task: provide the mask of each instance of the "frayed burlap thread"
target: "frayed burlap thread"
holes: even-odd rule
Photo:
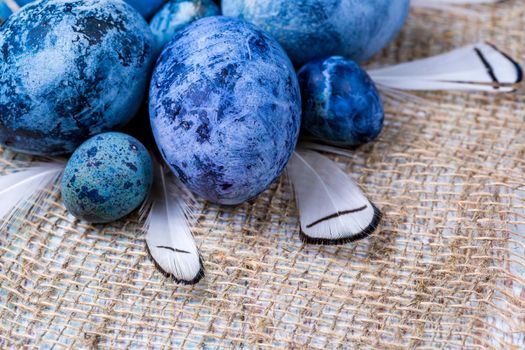
[[[137,215],[112,225],[94,227],[71,217],[65,210],[56,191],[29,216],[12,222],[0,236],[0,347],[85,348],[181,348],[382,349],[525,349],[525,89],[509,95],[450,93],[418,94],[419,99],[387,102],[386,127],[379,140],[356,150],[353,159],[335,158],[385,213],[381,229],[370,239],[339,247],[306,246],[299,239],[297,212],[288,183],[283,178],[252,203],[233,208],[205,204],[194,229],[205,261],[206,278],[196,286],[179,286],[157,271],[146,253],[144,237]],[[496,44],[523,63],[525,59],[525,2],[510,0],[492,7],[480,7],[484,17],[463,18],[422,10],[414,11],[401,35],[372,64],[399,62],[432,55],[482,40]],[[1,171],[9,171],[15,154],[4,150],[0,165]]]

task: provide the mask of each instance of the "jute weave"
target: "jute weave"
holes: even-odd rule
[[[525,349],[525,94],[523,89],[512,95],[448,93],[418,94],[420,98],[403,102],[387,101],[387,126],[378,141],[356,150],[353,159],[336,158],[386,214],[381,229],[370,239],[340,247],[305,246],[299,239],[297,212],[290,189],[284,178],[251,203],[234,208],[205,205],[194,230],[205,262],[206,278],[195,287],[180,286],[160,275],[147,255],[141,225],[136,215],[113,225],[92,227],[69,217],[57,195],[34,210],[34,214],[17,221],[0,235],[0,347],[85,348],[241,348],[326,349]],[[486,17],[456,17],[443,13],[415,10],[399,38],[373,63],[382,64],[429,56],[485,39],[523,62],[525,58],[525,2],[512,0],[493,6],[478,7]],[[9,171],[12,159],[19,156],[4,150],[0,165],[1,172]]]

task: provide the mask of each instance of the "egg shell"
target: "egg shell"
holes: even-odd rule
[[[148,19],[152,18],[150,17],[155,14],[165,1],[166,0],[124,0],[136,9],[144,18]]]
[[[124,0],[132,6],[143,16],[148,19],[161,7],[165,0]],[[0,23],[8,18],[12,13],[17,12],[20,8],[29,3],[34,2],[34,0],[0,0]]]
[[[150,27],[155,38],[157,47],[159,52],[166,43],[173,38],[174,34],[196,20],[201,18],[219,15],[220,11],[218,6],[210,0],[172,0],[162,7],[160,11],[155,14],[150,23]]]
[[[182,182],[199,195],[213,202],[230,205],[239,204],[256,196],[267,188],[280,175],[287,164],[295,147],[300,129],[300,93],[296,75],[289,59],[280,45],[265,32],[242,20],[217,16],[205,18],[197,21],[176,34],[174,39],[167,44],[159,59],[153,75],[150,91],[150,114],[153,132],[160,151],[167,163]]]
[[[329,142],[347,146],[357,146],[374,140],[382,131],[384,120],[384,109],[382,100],[374,83],[368,75],[356,62],[339,57],[331,57],[325,60],[317,60],[306,65],[299,71],[298,75],[303,101],[303,128],[313,135]]]
[[[117,220],[127,215],[137,208],[145,200],[153,181],[153,167],[150,155],[144,146],[136,139],[123,133],[111,132],[94,136],[81,145],[73,154],[68,162],[62,179],[61,190],[64,203],[69,212],[78,218],[94,223],[105,223]]]
[[[165,1],[163,0],[125,0],[132,6],[144,17],[148,19],[160,8]],[[11,0],[7,1],[3,0],[0,0],[0,23],[6,20],[12,13],[17,12],[20,8],[29,3],[34,2],[33,0]]]
[[[340,55],[358,61],[367,60],[381,49],[394,38],[404,23],[409,11],[410,0],[308,0],[300,1],[278,0],[222,0],[222,13],[227,16],[240,17],[254,24],[267,31],[281,43],[288,53],[294,63],[300,66],[314,59],[320,59],[335,55]]]
[[[92,135],[121,127],[132,118],[140,106],[147,89],[149,75],[153,61],[153,39],[148,24],[132,7],[119,0],[44,0],[26,6],[8,19],[0,29],[0,143],[19,151],[37,155],[55,155],[71,153],[82,142]]]

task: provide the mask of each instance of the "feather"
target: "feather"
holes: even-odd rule
[[[376,230],[381,220],[381,212],[367,199],[359,188],[349,176],[339,168],[337,164],[326,157],[316,152],[299,148],[294,154],[287,169],[287,173],[294,190],[301,222],[301,238],[307,243],[331,245],[342,244],[365,238]]]
[[[170,175],[162,165],[158,164],[156,168],[154,184],[150,195],[143,209],[143,215],[147,215],[146,222],[146,241],[149,253],[155,262],[157,267],[164,275],[174,278],[178,283],[189,284],[197,284],[204,276],[204,267],[196,243],[192,234],[189,221],[191,217],[191,212],[189,202],[191,195],[177,179]]]
[[[5,0],[3,1],[5,4],[13,13],[18,11],[22,8],[21,7],[15,0]]]
[[[500,3],[506,0],[412,0],[411,5],[417,7],[423,7],[443,5],[470,5],[491,4]]]
[[[65,163],[57,160],[52,162],[30,163],[24,163],[10,174],[0,176],[0,217],[3,221],[1,228],[13,217],[18,213],[32,206],[35,202],[39,202],[44,194],[46,189],[50,187],[58,181],[65,167]]]
[[[410,103],[422,105],[428,105],[434,102],[433,101],[418,96],[413,93],[392,88],[377,83],[376,85],[381,93],[383,98],[393,102]]]
[[[306,149],[310,150],[324,153],[328,153],[348,158],[352,158],[352,152],[350,149],[341,147],[334,145],[330,145],[322,143],[318,141],[311,142],[307,141],[300,143],[300,147]]]
[[[401,90],[466,90],[496,92],[514,92],[523,79],[523,71],[519,64],[510,57],[492,45],[484,43],[467,46],[438,56],[378,69],[368,70],[369,74],[378,85]]]
[[[460,15],[467,16],[481,17],[482,16],[479,12],[461,7],[461,6],[468,5],[493,4],[502,2],[505,0],[412,0],[410,4],[414,7],[446,11]]]

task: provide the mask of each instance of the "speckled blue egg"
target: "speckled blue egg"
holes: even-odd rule
[[[173,38],[174,34],[196,20],[201,18],[219,15],[220,11],[218,6],[210,0],[172,0],[163,7],[153,18],[150,23],[150,27],[156,40],[158,50],[160,51],[167,42]]]
[[[167,44],[159,59],[153,75],[150,91],[150,114],[153,132],[162,155],[176,175],[193,191],[212,202],[230,205],[239,204],[256,196],[263,191],[280,175],[287,164],[295,147],[300,129],[300,117],[301,109],[299,85],[291,62],[278,42],[263,31],[242,20],[223,17],[208,17],[197,21],[176,34],[174,39]]]
[[[329,142],[347,146],[357,146],[371,141],[377,137],[383,129],[384,115],[384,107],[377,88],[366,72],[355,62],[339,57],[332,57],[325,60],[317,60],[306,65],[299,71],[298,75],[303,101],[303,128],[313,135]]]
[[[301,65],[314,59],[324,58],[333,55],[340,55],[358,61],[366,60],[376,53],[394,38],[404,23],[409,11],[410,0],[307,0],[301,1],[279,0],[222,0],[222,10],[224,15],[229,16],[240,17],[256,25],[270,33],[282,44],[295,64]]]
[[[0,29],[0,143],[19,151],[39,155],[55,155],[71,153],[82,142],[92,135],[117,128],[127,123],[136,113],[147,90],[149,75],[153,61],[153,39],[148,24],[132,7],[119,0],[43,0],[26,6],[8,19]]]
[[[149,19],[160,8],[165,1],[166,0],[124,0],[136,9],[144,18]]]
[[[22,7],[27,4],[31,2],[33,2],[33,0],[0,0],[0,24],[4,22],[11,14],[17,12]]]
[[[111,132],[97,135],[91,138],[81,145],[72,155],[66,166],[61,185],[62,198],[68,211],[76,217],[94,223],[105,223],[117,220],[127,215],[140,206],[147,196],[153,181],[153,167],[150,155],[144,146],[136,139],[123,133]]]

